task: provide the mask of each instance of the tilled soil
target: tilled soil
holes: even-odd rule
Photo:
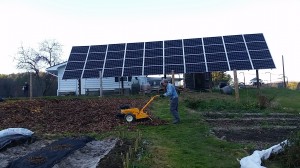
[[[130,130],[135,128],[138,125],[145,125],[154,126],[168,123],[151,115],[150,109],[146,107],[145,111],[151,116],[152,120],[142,120],[132,123],[127,123],[123,118],[115,117],[120,111],[120,106],[127,105],[140,109],[150,100],[147,98],[109,98],[88,99],[56,99],[46,100],[42,99],[28,100],[13,100],[2,102],[0,104],[0,116],[1,120],[0,125],[0,129],[13,128],[26,128],[34,132],[38,136],[47,136],[52,134],[71,133],[75,134],[86,133],[97,133],[99,134],[115,130],[118,126],[122,126]],[[0,165],[7,165],[8,162],[25,155],[49,144],[49,140],[40,140],[32,144],[17,146],[0,153],[2,159]],[[113,152],[105,153],[106,157],[102,158],[99,165],[101,167],[123,167],[123,163],[121,153],[125,154],[129,147],[130,142],[119,140],[112,151]],[[99,149],[93,151],[94,147],[103,145],[102,142],[96,143],[99,145],[92,145],[93,148],[85,147],[74,153],[75,156],[61,162],[57,167],[65,167],[71,163],[75,163],[74,159],[78,161],[77,156],[83,157],[82,152],[88,158],[83,160],[91,159],[97,155],[92,152],[101,150]],[[91,164],[92,160],[88,163]]]
[[[106,98],[100,99],[71,99],[31,100],[8,101],[0,103],[0,116],[1,120],[0,124],[0,128],[4,129],[9,128],[26,128],[38,134],[48,134],[71,133],[81,133],[94,132],[99,133],[113,130],[118,126],[124,126],[130,129],[134,128],[137,124],[152,125],[158,125],[163,124],[166,122],[153,117],[152,121],[148,120],[141,122],[128,124],[124,121],[126,120],[116,117],[116,114],[120,112],[120,106],[124,105],[128,105],[131,107],[142,108],[147,103],[148,99],[145,98],[141,99],[117,98]],[[151,113],[149,109],[146,109],[146,112]]]
[[[268,114],[258,113],[230,113],[212,112],[204,113],[203,115],[206,121],[210,126],[213,134],[219,138],[225,140],[245,144],[250,144],[254,146],[254,148],[260,150],[268,148],[285,140],[288,139],[291,133],[299,130],[300,122],[300,115],[281,113],[272,113]]]

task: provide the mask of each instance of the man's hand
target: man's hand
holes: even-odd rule
[[[166,96],[163,94],[161,94],[160,97],[162,97],[162,98]]]

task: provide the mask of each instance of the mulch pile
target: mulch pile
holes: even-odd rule
[[[0,107],[0,116],[1,120],[0,125],[1,129],[21,127],[29,129],[37,133],[45,134],[46,133],[71,133],[104,132],[113,130],[118,126],[124,125],[131,129],[136,127],[138,125],[159,125],[164,124],[167,122],[158,119],[143,121],[141,122],[127,123],[122,119],[116,117],[116,114],[120,112],[120,106],[125,105],[130,105],[130,107],[135,107],[140,108],[147,103],[148,99],[111,98],[87,99],[78,99],[55,99],[47,100],[41,99],[31,100],[21,100],[13,101],[13,100],[1,102]],[[148,108],[146,112],[151,112]]]

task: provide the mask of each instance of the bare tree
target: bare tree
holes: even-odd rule
[[[17,61],[17,68],[35,72],[36,81],[38,82],[38,86],[40,87],[38,91],[43,93],[44,96],[52,86],[55,85],[55,78],[48,74],[44,75],[41,74],[44,74],[39,72],[43,68],[55,65],[61,61],[60,59],[62,52],[62,45],[55,40],[44,40],[44,41],[40,43],[38,51],[33,49],[34,48],[25,48],[22,44],[21,46],[18,50],[18,52],[14,59]],[[50,80],[51,81],[46,81],[46,80]]]
[[[40,57],[48,66],[52,66],[57,64],[57,63],[61,62],[61,59],[60,59],[62,52],[62,45],[60,43],[53,39],[49,40],[44,40],[44,41],[40,43],[39,52]]]
[[[14,58],[17,62],[17,68],[20,69],[24,69],[28,71],[34,71],[36,75],[38,75],[40,70],[40,68],[39,63],[41,59],[38,52],[31,48],[24,48],[24,47],[22,44],[21,47],[19,47],[16,57]]]

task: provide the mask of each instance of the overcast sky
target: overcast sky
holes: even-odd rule
[[[0,74],[7,74],[21,72],[25,72],[17,70],[13,58],[21,44],[28,47],[37,48],[39,43],[47,39],[55,39],[63,45],[63,60],[67,60],[72,46],[94,45],[118,43],[139,42],[162,40],[168,40],[188,38],[210,37],[228,35],[259,33],[263,33],[270,50],[277,69],[267,70],[260,70],[260,77],[267,82],[269,82],[271,72],[271,81],[277,81],[282,79],[282,55],[284,56],[285,70],[288,81],[300,81],[299,69],[300,65],[299,61],[300,35],[300,0],[0,0],[0,45],[1,51]],[[241,82],[244,74],[246,78],[246,82],[255,76],[255,70],[249,71],[238,71],[238,76]]]

